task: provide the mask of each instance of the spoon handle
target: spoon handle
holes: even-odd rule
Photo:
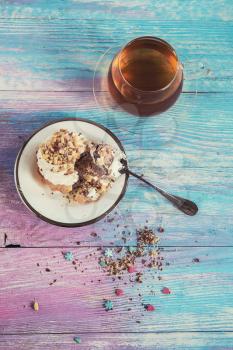
[[[193,202],[187,199],[177,196],[170,194],[166,192],[160,188],[154,185],[145,179],[141,176],[135,173],[128,169],[124,170],[126,171],[131,175],[135,177],[148,185],[153,188],[157,191],[168,200],[178,209],[187,215],[191,216],[195,215],[198,211],[198,209],[197,205]]]

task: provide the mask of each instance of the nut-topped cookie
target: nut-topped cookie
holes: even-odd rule
[[[79,159],[81,154],[85,151],[87,142],[83,135],[81,133],[71,132],[65,129],[60,129],[59,131],[54,133],[51,138],[39,146],[37,153],[37,163],[39,171],[45,181],[49,185],[52,190],[67,193],[71,191],[73,186],[79,179],[78,173],[75,169],[75,162]]]
[[[80,203],[84,203],[96,201],[110,188],[112,184],[121,174],[119,170],[123,167],[120,161],[124,156],[123,152],[118,152],[108,144],[98,144],[85,138],[81,133],[71,132],[65,129],[61,129],[54,133],[49,140],[39,146],[37,153],[37,163],[39,171],[42,176],[45,183],[49,186],[51,190],[61,192],[67,195],[68,200]]]

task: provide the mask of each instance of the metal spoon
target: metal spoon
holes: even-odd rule
[[[158,192],[173,204],[174,206],[185,214],[190,216],[194,216],[198,211],[198,209],[197,205],[193,202],[187,199],[177,196],[175,196],[166,192],[160,188],[154,185],[145,179],[141,176],[135,173],[128,169],[127,163],[125,159],[122,159],[121,162],[124,166],[121,171],[123,173],[127,173],[135,177],[148,185],[154,189]]]

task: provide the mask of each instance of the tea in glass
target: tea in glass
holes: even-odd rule
[[[131,105],[134,114],[145,115],[157,114],[164,111],[173,105],[182,90],[183,78],[183,69],[175,51],[166,41],[155,37],[146,36],[134,39],[130,42],[114,57],[109,70],[109,89],[113,96],[123,108],[129,109]]]

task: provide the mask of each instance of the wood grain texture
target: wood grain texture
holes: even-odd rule
[[[161,242],[165,245],[232,245],[232,179],[233,149],[229,146],[233,140],[232,115],[232,94],[183,94],[175,106],[163,115],[146,119],[133,117],[129,118],[119,110],[107,115],[97,107],[90,93],[50,93],[20,92],[14,93],[2,92],[0,125],[1,129],[0,150],[0,167],[1,171],[0,194],[0,217],[1,221],[0,236],[2,246],[7,233],[7,244],[20,244],[24,246],[75,246],[77,241],[84,245],[102,245],[122,244],[119,234],[127,224],[134,233],[139,224],[149,224],[156,227],[162,222],[167,233]],[[116,133],[125,146],[131,167],[139,173],[144,173],[156,183],[173,193],[195,200],[201,209],[197,217],[191,218],[184,217],[162,198],[136,180],[130,179],[127,194],[118,207],[115,223],[108,225],[112,228],[107,230],[104,221],[82,229],[64,229],[51,226],[34,217],[22,204],[14,188],[13,169],[16,156],[25,139],[36,129],[51,120],[70,116],[86,117],[102,123]],[[98,242],[90,236],[91,231],[96,231],[99,238]],[[133,234],[131,244],[136,241]]]
[[[0,16],[4,18],[60,18],[62,19],[67,18],[71,19],[84,18],[112,19],[115,20],[120,18],[133,19],[131,18],[160,20],[162,18],[167,18],[174,20],[186,18],[190,20],[197,19],[220,19],[228,21],[233,19],[233,15],[232,4],[230,0],[206,0],[203,2],[196,0],[187,1],[173,0],[159,0],[155,1],[147,0],[143,1],[139,0],[128,1],[120,0],[111,1],[107,0],[101,1],[101,3],[97,0],[68,0],[64,2],[63,0],[55,0],[48,2],[45,0],[29,1],[31,0],[2,0],[0,7]]]
[[[119,206],[117,212],[117,218],[114,214],[114,221],[110,224],[108,220],[112,221],[112,215],[97,224],[78,229],[66,229],[49,225],[34,217],[25,209],[21,208],[19,218],[14,220],[14,216],[13,211],[8,213],[8,219],[2,219],[2,225],[0,231],[0,237],[1,247],[11,245],[25,247],[57,247],[98,246],[134,246],[136,242],[136,229],[144,225],[148,225],[156,231],[157,227],[162,226],[166,231],[162,234],[156,233],[161,237],[160,245],[166,246],[233,246],[233,221],[232,216],[227,217],[225,216],[220,217],[200,215],[196,218],[191,219],[186,216],[180,216],[165,214],[158,216],[154,215],[151,211],[146,211],[133,216],[129,215],[124,215],[124,211]],[[122,235],[122,231],[130,231],[131,235],[125,245]],[[93,235],[94,232],[97,236]]]
[[[0,4],[0,229],[0,247],[19,245],[30,248],[0,249],[0,350],[75,349],[131,350],[174,349],[221,350],[233,348],[232,269],[233,258],[232,177],[233,153],[232,103],[233,79],[232,56],[233,9],[231,0],[182,1],[178,0],[113,1],[81,0],[2,0]],[[53,119],[75,116],[89,118],[104,124],[117,134],[125,146],[132,168],[151,177],[155,182],[173,192],[195,200],[201,208],[198,217],[189,218],[179,214],[167,203],[134,180],[130,181],[127,195],[117,208],[116,212],[97,224],[80,229],[64,229],[51,226],[32,216],[23,206],[14,190],[13,167],[16,155],[23,142],[36,128]],[[92,79],[96,63],[109,47],[117,47],[134,37],[149,34],[162,37],[175,47],[184,66],[185,74],[184,91],[176,105],[162,116],[145,119],[130,118],[117,109],[104,111],[97,107],[92,94]],[[143,284],[130,283],[127,272],[121,280],[113,280],[102,271],[97,261],[101,251],[94,247],[125,245],[121,232],[128,228],[132,232],[127,244],[136,245],[136,228],[146,224],[155,229],[162,224],[166,231],[160,235],[165,265],[159,281],[154,271],[145,270]],[[65,261],[62,253],[71,249],[78,261],[77,266]],[[114,299],[114,310],[107,313],[102,308],[103,298]],[[108,101],[105,85],[101,85],[97,97]],[[145,312],[142,302],[156,305],[156,312]],[[116,287],[124,288],[125,295],[119,299],[113,294]],[[40,309],[36,314],[30,306],[35,297],[39,301]],[[162,295],[160,291],[163,286],[171,288],[171,295]],[[73,344],[74,335],[81,335],[82,345]],[[102,83],[102,73],[97,73],[97,82]]]
[[[233,253],[232,248],[191,248],[167,249],[161,253],[165,260],[165,264],[161,275],[163,280],[158,280],[155,269],[143,270],[143,284],[131,282],[133,275],[127,273],[119,280],[114,281],[103,272],[97,261],[102,252],[92,248],[81,248],[71,249],[78,263],[74,265],[63,258],[64,249],[2,249],[0,255],[0,333],[4,334],[27,333],[54,333],[67,332],[71,333],[88,332],[122,332],[189,331],[233,331],[232,303],[233,293],[232,285],[233,277],[232,267],[233,259]],[[107,312],[102,308],[103,299],[113,299],[114,307],[112,311]],[[153,312],[144,311],[143,304],[152,303],[157,309]],[[125,293],[123,297],[116,297],[113,289],[118,287],[123,289]],[[37,313],[31,308],[31,303],[35,298],[41,307]],[[160,291],[165,285],[172,291],[170,295],[164,295]],[[141,272],[141,265],[137,264],[137,269]],[[200,262],[193,262],[194,258],[198,258]],[[55,279],[55,283],[50,285]]]
[[[87,350],[156,350],[165,350],[169,349],[176,350],[210,350],[231,350],[233,342],[233,333],[230,332],[226,333],[196,333],[176,333],[161,333],[153,334],[137,333],[133,334],[127,333],[122,333],[118,334],[114,333],[103,333],[99,334],[91,333],[92,334],[84,333],[78,334],[80,336],[82,343],[78,345],[74,344],[73,338],[78,335],[76,334],[58,334],[10,335],[2,335],[0,339],[0,350],[12,350],[13,348],[19,350],[44,350],[45,348],[48,350],[72,350],[76,349]]]
[[[172,168],[202,168],[219,170],[233,167],[233,150],[231,146],[233,131],[232,125],[233,117],[232,112],[233,104],[232,94],[183,94],[172,108],[159,116],[144,118],[130,116],[118,109],[114,111],[110,110],[106,112],[97,106],[91,93],[68,93],[2,92],[1,97],[0,119],[1,131],[0,147],[5,151],[0,155],[2,164],[8,163],[8,172],[11,171],[17,152],[29,135],[38,128],[47,123],[54,120],[69,117],[77,117],[88,118],[103,124],[115,132],[122,142],[125,148],[132,167],[149,167],[160,170]]]
[[[167,19],[158,21],[151,20],[143,21],[131,19],[120,19],[116,21],[108,20],[102,21],[98,20],[56,20],[14,19],[0,20],[0,90],[47,91],[92,91],[92,79],[96,64],[104,53],[111,47],[120,47],[133,38],[148,34],[164,38],[174,46],[184,66],[185,72],[184,91],[215,91],[225,92],[233,89],[233,69],[228,57],[232,54],[232,23],[220,21],[172,21]],[[108,63],[110,64],[111,56]]]

